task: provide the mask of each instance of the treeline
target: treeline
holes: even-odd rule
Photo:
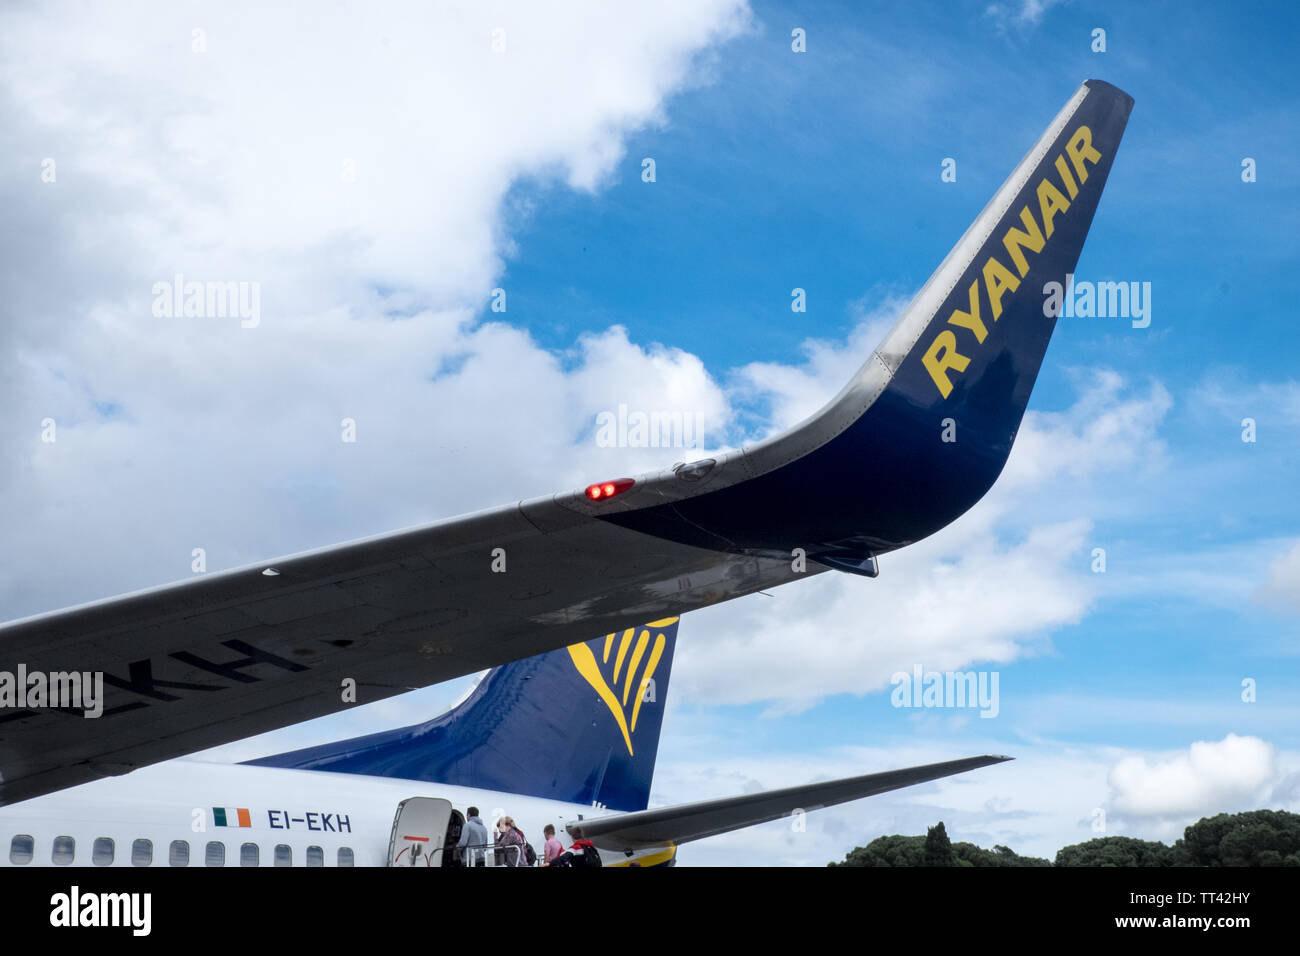
[[[1300,814],[1283,811],[1259,810],[1204,818],[1185,828],[1183,837],[1172,845],[1120,836],[1098,838],[1061,848],[1052,862],[1042,858],[1020,856],[1006,846],[996,845],[991,851],[966,842],[952,843],[942,822],[928,829],[926,836],[883,836],[848,853],[843,861],[828,866],[1091,866],[1114,867],[1300,866]]]

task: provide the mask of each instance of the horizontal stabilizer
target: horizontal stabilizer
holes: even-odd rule
[[[910,786],[1013,759],[1007,756],[984,755],[950,761],[739,796],[647,810],[592,820],[574,821],[567,826],[572,835],[578,830],[602,850],[621,852],[675,845],[790,816],[795,810],[810,811]]]

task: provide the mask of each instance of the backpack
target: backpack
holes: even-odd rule
[[[599,868],[603,865],[600,857],[594,845],[588,840],[579,840],[576,845],[581,846],[583,852],[580,856],[574,855],[574,865],[589,868]]]
[[[526,834],[518,827],[514,827],[515,831],[519,834],[520,840],[520,853],[522,854],[527,866],[532,867],[536,865],[537,857],[534,849],[531,844],[527,841]]]

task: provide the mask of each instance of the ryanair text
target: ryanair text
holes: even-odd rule
[[[977,346],[983,346],[989,334],[989,325],[998,321],[1004,311],[1002,299],[1009,294],[1014,295],[1031,268],[1025,253],[1041,254],[1054,233],[1056,217],[1067,214],[1071,204],[1088,178],[1088,166],[1100,163],[1103,155],[1093,146],[1092,130],[1081,124],[1067,138],[1064,152],[1056,156],[1052,163],[1057,176],[1045,175],[1036,186],[1037,216],[1030,203],[1019,210],[1020,227],[1010,226],[1002,237],[1001,243],[1016,272],[1011,271],[998,254],[990,253],[967,291],[967,309],[955,308],[947,320],[947,326],[934,333],[922,357],[922,362],[942,397],[946,399],[953,389],[952,376],[966,371]],[[960,342],[954,329],[962,333]]]

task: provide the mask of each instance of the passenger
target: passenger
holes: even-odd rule
[[[465,824],[462,829],[458,847],[468,849],[468,853],[462,850],[462,858],[466,866],[486,866],[485,849],[489,842],[487,828],[479,816],[478,808],[472,806],[468,808]]]
[[[523,834],[514,825],[513,819],[509,816],[504,816],[498,824],[497,846],[501,849],[497,852],[504,856],[504,861],[498,858],[498,864],[509,866],[526,866]]]
[[[563,852],[547,865],[561,867],[584,867],[591,868],[602,867],[602,861],[592,841],[584,838],[580,828],[574,828],[571,832],[574,842],[568,851]]]
[[[519,865],[530,867],[535,867],[537,864],[537,857],[534,849],[528,840],[526,835],[511,817],[510,820],[510,825],[520,838],[523,858]]]
[[[463,858],[463,853],[458,847],[463,827],[463,816],[458,812],[453,810],[445,835],[443,849],[443,865],[452,868],[465,866],[466,864]]]
[[[563,852],[563,846],[556,837],[555,832],[555,828],[552,824],[547,824],[544,829],[545,842],[544,847],[544,861],[543,865],[548,865]]]
[[[506,854],[503,848],[504,824],[504,817],[500,817],[495,821],[493,829],[493,842],[495,847],[494,854],[494,865],[499,867],[506,865]]]

